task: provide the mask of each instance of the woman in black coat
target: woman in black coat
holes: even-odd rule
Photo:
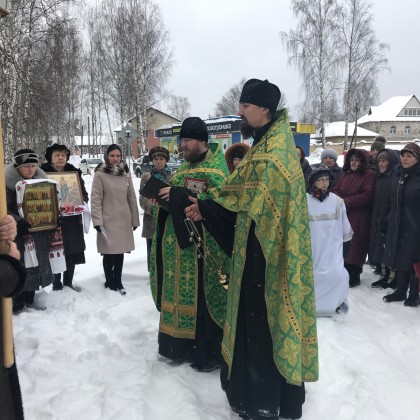
[[[391,184],[395,168],[400,162],[399,152],[388,149],[383,149],[376,157],[376,163],[378,167],[376,171],[376,180],[375,191],[372,208],[372,212],[369,247],[369,260],[384,277],[372,283],[371,287],[385,288],[389,287],[396,288],[396,281],[394,278],[395,273],[388,267],[381,263],[385,244],[385,237],[382,233],[380,227],[380,212],[386,202],[389,200]]]
[[[390,210],[386,218],[382,218],[382,233],[386,232],[386,240],[382,263],[396,270],[397,288],[395,292],[384,297],[385,302],[404,301],[404,306],[411,306],[415,307],[419,305],[419,284],[412,264],[420,262],[420,147],[414,143],[408,143],[401,151],[401,167],[396,168],[391,187],[390,200],[383,210],[385,214],[390,206]],[[410,291],[407,299],[407,290],[410,285]]]
[[[63,275],[63,284],[61,282],[61,273],[55,274],[55,279],[53,285],[53,290],[61,290],[63,285],[68,287],[77,292],[81,291],[81,287],[73,285],[73,278],[76,265],[85,263],[85,257],[84,252],[86,248],[84,238],[83,222],[82,215],[67,216],[61,219],[61,223],[63,242],[67,268]],[[77,172],[78,174],[84,202],[87,204],[89,199],[82,177],[82,172],[68,162],[70,155],[70,150],[64,145],[54,143],[52,146],[47,147],[45,155],[47,162],[40,166],[46,172]]]

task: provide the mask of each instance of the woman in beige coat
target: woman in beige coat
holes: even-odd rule
[[[103,264],[106,282],[105,287],[118,291],[123,295],[127,294],[121,282],[121,277],[124,258],[124,253],[130,252],[135,249],[133,231],[140,225],[138,207],[133,185],[129,170],[122,158],[122,153],[119,145],[113,144],[107,148],[105,155],[105,163],[99,165],[95,170],[91,194],[91,209],[93,225],[97,231],[97,249],[103,256]]]

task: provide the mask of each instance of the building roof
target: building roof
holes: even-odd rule
[[[345,133],[345,121],[338,121],[324,124],[325,132],[325,138],[338,137],[343,137],[344,139]],[[357,135],[360,139],[360,137],[375,137],[379,134],[372,131],[363,128],[358,125],[357,130]],[[353,134],[355,126],[355,123],[348,123],[348,135],[350,138]],[[322,136],[319,129],[318,129],[315,135],[310,136],[316,138],[321,138]]]
[[[403,109],[407,105],[409,101],[413,98],[417,99],[414,94],[407,96],[395,96],[390,98],[379,106],[372,106],[367,114],[358,119],[358,124],[370,122],[379,122],[377,121],[389,122],[401,120],[402,121],[420,121],[420,117],[412,116],[405,116],[399,115]]]

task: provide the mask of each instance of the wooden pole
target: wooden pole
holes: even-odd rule
[[[11,368],[14,364],[14,350],[13,339],[12,316],[12,298],[3,298],[2,303],[3,338],[3,355],[4,367]],[[1,119],[1,110],[0,113],[0,221],[6,217],[7,213],[6,191],[5,184],[4,159],[4,154]],[[5,254],[8,252],[9,248],[6,241],[0,241],[0,253]]]

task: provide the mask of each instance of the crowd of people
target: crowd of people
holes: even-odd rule
[[[281,95],[279,88],[266,80],[250,79],[243,86],[238,113],[243,121],[242,130],[252,146],[243,143],[233,144],[224,154],[218,143],[210,143],[206,124],[198,117],[188,117],[182,123],[179,146],[185,160],[174,174],[167,166],[170,155],[166,148],[157,145],[148,152],[151,170],[141,176],[139,205],[144,210],[142,234],[147,244],[147,266],[150,273],[151,293],[160,316],[157,337],[159,354],[172,362],[189,363],[197,372],[209,372],[220,368],[221,385],[234,412],[246,419],[301,418],[305,397],[305,382],[318,381],[318,347],[316,316],[328,316],[347,311],[349,288],[359,286],[363,267],[368,260],[380,277],[372,286],[395,289],[383,298],[387,302],[403,301],[405,306],[419,306],[420,234],[420,146],[410,142],[399,152],[386,148],[386,140],[380,136],[373,143],[370,152],[355,148],[346,152],[343,169],[337,164],[338,154],[333,148],[323,149],[320,163],[310,166],[302,147],[295,145],[286,109],[276,111]],[[0,239],[9,242],[9,253],[0,257],[1,296],[13,296],[13,310],[16,315],[25,308],[45,310],[36,300],[36,291],[51,284],[54,292],[67,287],[76,292],[82,291],[73,281],[76,265],[85,263],[84,233],[88,232],[90,221],[97,232],[97,250],[103,257],[104,287],[123,295],[127,293],[122,281],[124,254],[135,250],[134,232],[140,225],[138,205],[132,179],[120,147],[114,143],[108,147],[94,174],[90,200],[80,171],[69,163],[70,151],[65,145],[53,144],[45,150],[46,162],[39,166],[39,156],[31,149],[19,149],[5,170],[8,217],[0,222]],[[24,189],[42,182],[53,183],[57,191],[58,210],[56,223],[46,229],[39,229],[29,223],[24,200]],[[16,366],[6,367],[1,363],[0,402],[11,414],[6,418],[23,419],[23,412]],[[59,200],[68,193],[59,183],[48,178],[48,173],[76,173],[80,183],[83,205]],[[51,204],[44,199],[35,205],[50,210]],[[161,186],[152,191],[152,181]]]

